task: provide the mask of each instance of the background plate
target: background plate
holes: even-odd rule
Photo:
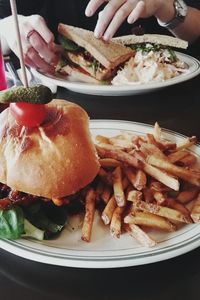
[[[73,91],[86,94],[106,96],[118,96],[140,94],[150,92],[159,89],[186,81],[200,74],[200,62],[196,59],[188,55],[176,52],[176,53],[180,60],[184,61],[189,67],[188,72],[180,75],[174,78],[161,82],[152,82],[145,84],[136,84],[127,86],[99,85],[83,83],[79,82],[71,81],[66,77],[43,74],[36,70],[32,69],[33,74],[43,82],[43,84],[51,84],[63,87]]]
[[[103,225],[98,215],[96,214],[93,229],[92,238],[90,243],[83,242],[80,237],[81,233],[79,229],[73,232],[66,228],[58,238],[54,240],[38,242],[34,240],[22,239],[16,241],[0,240],[0,247],[9,252],[28,259],[36,261],[50,264],[74,267],[91,268],[109,268],[133,266],[156,262],[177,256],[192,250],[200,245],[200,225],[194,224],[184,226],[176,232],[170,233],[159,233],[151,232],[151,234],[158,242],[157,246],[153,248],[146,248],[141,246],[132,238],[127,234],[123,234],[120,239],[115,239],[111,237],[107,226]],[[122,130],[134,132],[137,134],[143,134],[152,132],[152,126],[143,124],[125,121],[105,120],[91,120],[90,125],[91,131],[94,137],[98,134],[109,136],[117,135]],[[164,136],[168,139],[180,142],[184,139],[184,136],[167,130],[163,130]],[[200,157],[200,145],[196,145],[190,150]]]

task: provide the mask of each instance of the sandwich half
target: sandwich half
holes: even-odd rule
[[[154,81],[164,81],[170,79],[187,71],[188,67],[183,61],[181,61],[174,50],[176,48],[186,49],[188,45],[188,42],[174,37],[164,35],[152,34],[147,34],[139,36],[134,35],[130,35],[114,38],[113,39],[114,41],[131,49],[134,51],[134,55],[130,59],[112,80],[112,84],[117,85],[125,84],[146,83]]]
[[[100,39],[95,39],[93,32],[80,28],[67,25],[60,23],[58,27],[59,36],[60,42],[64,50],[62,60],[59,65],[57,69],[63,73],[65,73],[77,77],[78,80],[83,81],[94,83],[100,83],[103,81],[109,81],[116,73],[119,67],[127,61],[134,53],[132,50],[119,43],[113,42],[115,41],[106,42]]]
[[[134,45],[140,44],[145,44],[149,43],[155,45],[162,45],[162,47],[167,46],[165,47],[179,48],[186,49],[188,46],[188,42],[184,40],[174,37],[165,35],[153,34],[145,34],[143,35],[129,35],[113,38],[113,42],[114,41],[120,44],[131,47],[131,48],[135,49],[135,47]],[[133,44],[133,48],[132,46]]]

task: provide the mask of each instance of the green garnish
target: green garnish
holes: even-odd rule
[[[61,35],[59,35],[58,38],[59,43],[60,43],[65,50],[70,51],[75,51],[79,49],[80,47],[75,43],[69,39],[68,39],[65,37]]]
[[[170,56],[170,58],[172,62],[176,62],[178,59],[175,52],[173,52],[175,51],[169,48],[168,49]]]
[[[152,51],[155,52],[167,50],[169,54],[169,58],[171,62],[176,62],[178,60],[176,55],[174,51],[174,50],[169,47],[158,44],[145,43],[142,43],[138,44],[133,44],[127,45],[127,46],[136,51],[142,51],[143,54],[148,53]]]
[[[98,69],[99,69],[101,65],[100,62],[95,59],[93,59],[93,60],[89,65],[89,67],[93,69],[94,73],[95,75]]]
[[[127,45],[127,46],[136,51],[142,51],[147,53],[151,51],[155,51],[153,52],[159,51],[164,48],[166,48],[159,44],[143,43],[139,43],[141,44],[133,44]]]

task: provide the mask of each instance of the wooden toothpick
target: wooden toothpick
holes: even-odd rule
[[[19,25],[17,11],[16,1],[14,0],[10,0],[11,9],[14,21],[16,34],[17,38],[18,49],[19,53],[20,65],[22,73],[22,81],[25,87],[28,87],[28,81],[27,76],[24,59],[23,54],[22,44],[21,39]]]

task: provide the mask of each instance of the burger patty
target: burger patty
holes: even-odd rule
[[[4,209],[3,210],[11,208],[12,206],[19,205],[25,207],[29,206],[30,205],[34,202],[41,201],[48,203],[52,202],[55,204],[53,200],[51,199],[46,198],[33,195],[15,190],[13,190],[5,184],[0,183],[0,209]],[[62,205],[68,205],[68,212],[71,214],[75,214],[79,212],[84,210],[83,191],[84,189],[73,195],[61,198],[60,201],[62,201]]]
[[[6,209],[16,204],[20,204],[27,205],[31,204],[33,201],[41,199],[41,197],[33,196],[35,195],[28,194],[14,190],[11,189],[11,188],[4,184],[0,183],[0,209]]]

